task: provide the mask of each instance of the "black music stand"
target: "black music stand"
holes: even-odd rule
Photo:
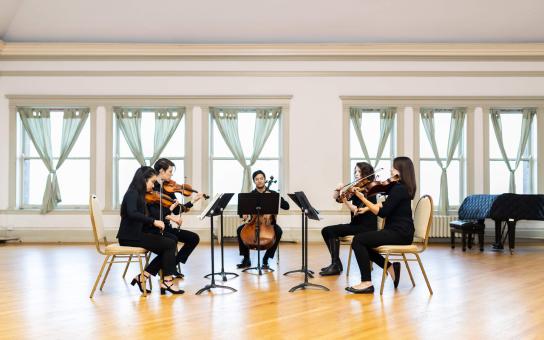
[[[214,273],[212,268],[212,273],[206,275],[203,277],[207,278],[213,275],[221,275],[223,281],[227,281],[227,275],[232,275],[238,278],[239,274],[231,272],[224,272],[224,252],[223,221],[223,212],[224,208],[220,208],[220,234],[221,256],[221,272]],[[226,207],[228,203],[234,195],[233,193],[225,193],[219,198],[218,206],[222,207]]]
[[[301,210],[301,226],[302,240],[301,244],[302,264],[301,269],[296,270],[292,270],[284,273],[283,275],[287,275],[293,273],[300,272],[304,273],[308,272],[308,276],[313,279],[313,276],[314,272],[306,267],[305,257],[305,253],[306,235],[304,230],[305,216],[304,210],[300,202],[296,196],[295,194],[288,194],[288,195],[295,203]]]
[[[260,233],[259,216],[261,215],[268,214],[277,215],[279,206],[279,193],[268,193],[264,194],[258,193],[240,193],[238,196],[238,215],[257,215],[255,234],[256,240],[260,240]],[[251,270],[258,270],[258,275],[262,275],[262,270],[260,262],[260,242],[258,241],[257,253],[258,263],[256,267],[252,267],[241,270],[244,272]],[[273,272],[273,268],[269,268],[266,272]]]
[[[204,210],[200,217],[201,220],[206,217],[210,217],[210,224],[211,256],[211,263],[212,273],[214,273],[214,248],[213,225],[213,217],[222,214],[222,212],[228,203],[228,202],[232,196],[232,193],[229,198],[221,199],[226,194],[217,194],[209,204]],[[215,275],[211,275],[211,283],[197,291],[196,295],[200,295],[203,291],[211,291],[212,288],[224,288],[236,292],[237,290],[231,287],[226,286],[222,285],[217,285],[215,282]]]
[[[306,287],[313,287],[323,289],[329,292],[329,289],[322,285],[310,283],[308,282],[309,272],[307,269],[308,267],[308,219],[319,220],[319,213],[316,209],[312,207],[307,198],[304,192],[295,192],[294,196],[295,195],[298,201],[296,205],[300,204],[301,209],[304,213],[303,225],[302,226],[305,236],[303,239],[304,246],[303,251],[303,257],[304,261],[303,270],[305,278],[303,283],[293,287],[288,292],[293,292],[299,289],[306,289]]]

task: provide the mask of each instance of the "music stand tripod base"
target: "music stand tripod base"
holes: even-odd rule
[[[310,283],[309,282],[305,282],[293,287],[289,290],[289,292],[293,292],[297,290],[298,289],[306,289],[306,287],[313,287],[326,290],[326,291],[330,291],[330,289],[322,285]]]

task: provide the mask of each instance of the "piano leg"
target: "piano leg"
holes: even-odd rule
[[[507,222],[508,226],[508,230],[509,250],[512,255],[515,247],[515,237],[516,221],[514,220],[510,220],[508,221]]]

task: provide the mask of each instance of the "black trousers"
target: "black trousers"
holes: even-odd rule
[[[193,251],[199,243],[200,239],[197,233],[186,230],[175,228],[168,228],[164,233],[164,235],[171,238],[176,242],[184,242],[182,247],[177,254],[176,259],[176,263],[182,262],[181,263],[185,264],[189,256]]]
[[[372,231],[377,231],[377,224],[369,225],[343,224],[339,224],[337,225],[333,225],[325,227],[321,231],[322,236],[330,252],[330,247],[329,240],[335,238],[348,236],[352,235],[356,235],[360,233]]]
[[[273,258],[278,247],[282,234],[282,230],[279,225],[275,224],[274,227],[275,234],[276,236],[275,241],[271,248],[267,249],[263,258]],[[240,255],[245,257],[249,257],[249,248],[243,243],[240,235],[242,229],[244,225],[240,225],[237,229],[237,237],[239,245],[239,251]]]
[[[407,237],[394,230],[383,229],[382,230],[356,234],[352,242],[352,246],[361,274],[361,281],[371,281],[370,260],[382,268],[384,268],[385,261],[384,257],[374,250],[373,248],[384,245],[408,245],[412,243],[414,237]]]
[[[119,239],[119,244],[122,246],[142,247],[158,255],[149,263],[145,269],[147,272],[154,276],[162,269],[164,276],[172,275],[176,273],[175,264],[175,248],[177,243],[173,238],[159,234],[142,232],[139,240],[125,240]]]

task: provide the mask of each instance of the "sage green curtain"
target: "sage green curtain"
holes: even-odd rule
[[[185,108],[179,108],[175,109],[159,109],[155,111],[155,121],[154,144],[154,152],[150,162],[151,165],[157,161],[178,127],[185,113]]]
[[[363,119],[363,114],[370,111],[374,112],[378,111],[380,114],[380,137],[378,147],[376,154],[376,160],[372,166],[376,167],[380,160],[384,150],[384,148],[391,133],[394,123],[397,111],[396,107],[388,107],[376,109],[371,109],[352,107],[350,109],[350,119],[352,123],[364,157],[367,163],[372,164],[364,138],[362,131]]]
[[[463,131],[466,114],[466,108],[454,108],[451,112],[451,116],[448,140],[446,160],[446,164],[443,166],[439,153],[436,141],[434,119],[435,110],[433,109],[422,108],[420,111],[422,121],[427,137],[432,149],[435,159],[441,170],[439,205],[439,210],[441,214],[446,215],[448,214],[449,205],[448,190],[447,169],[449,166],[460,141]]]
[[[251,168],[257,160],[276,122],[281,114],[281,108],[262,108],[254,109],[244,108],[240,109],[236,108],[221,108],[211,107],[210,111],[225,142],[235,158],[244,169],[243,176],[242,192],[250,192],[252,184],[251,173]],[[247,164],[246,159],[240,141],[238,127],[238,113],[246,111],[256,111],[256,116],[253,143],[253,153],[249,156],[250,160]]]
[[[509,193],[516,193],[515,177],[515,173],[520,163],[526,147],[530,135],[532,122],[536,113],[536,108],[522,108],[522,124],[521,128],[520,141],[518,145],[518,150],[513,168],[510,163],[504,147],[501,117],[501,109],[491,109],[490,115],[494,131],[496,137],[503,161],[504,161],[510,173],[509,180]]]
[[[140,165],[142,166],[146,165],[145,159],[141,142],[141,110],[137,109],[117,107],[113,107],[113,111],[117,120],[118,125],[133,155]]]
[[[41,213],[44,214],[55,209],[58,204],[61,200],[60,189],[58,184],[57,171],[67,158],[76,142],[89,116],[90,111],[89,108],[72,108],[64,109],[60,154],[56,166],[54,166],[51,143],[51,134],[50,109],[37,109],[25,107],[19,107],[18,110],[23,126],[30,137],[41,159],[49,172],[42,201]]]

